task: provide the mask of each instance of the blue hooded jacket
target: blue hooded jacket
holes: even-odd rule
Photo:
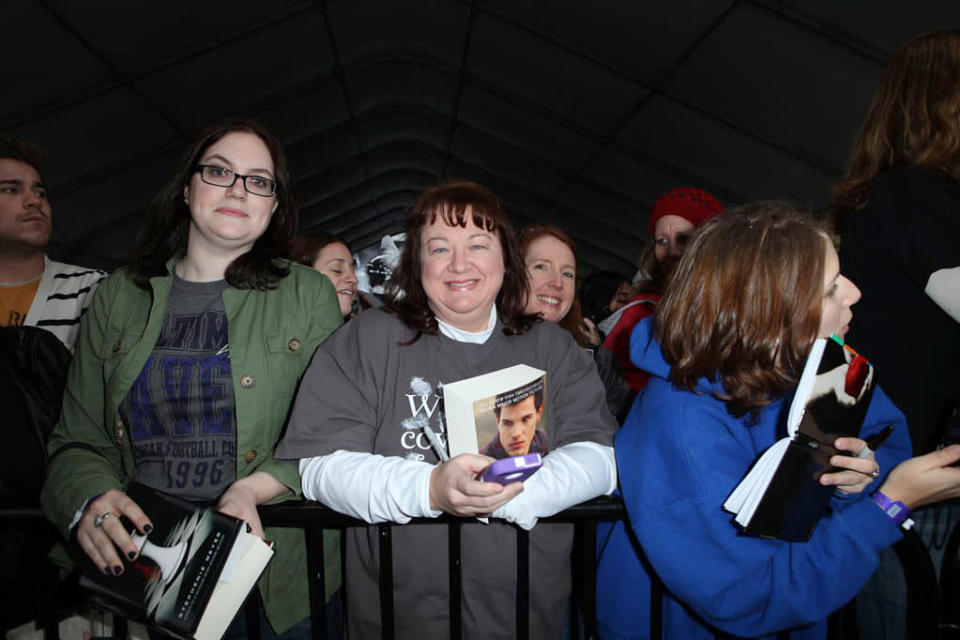
[[[754,426],[728,412],[725,403],[712,395],[718,384],[702,378],[696,393],[676,388],[667,380],[670,368],[653,336],[652,319],[639,323],[631,338],[631,359],[653,375],[614,441],[627,521],[605,526],[598,534],[599,551],[597,605],[600,636],[606,639],[634,639],[650,637],[650,571],[656,572],[666,587],[663,602],[663,637],[682,639],[714,638],[717,631],[743,637],[774,637],[778,631],[793,630],[793,640],[825,638],[827,616],[853,598],[876,568],[878,551],[901,539],[899,529],[869,497],[895,465],[911,455],[904,416],[879,388],[875,390],[861,434],[864,438],[894,423],[894,432],[876,454],[882,474],[861,493],[852,496],[838,493],[831,500],[831,513],[820,521],[808,542],[794,543],[742,535],[722,504],[759,456],[785,434],[791,396],[765,406]]]

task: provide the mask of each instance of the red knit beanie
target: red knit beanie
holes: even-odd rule
[[[678,187],[667,192],[658,199],[651,212],[649,224],[649,231],[652,237],[656,222],[665,215],[673,215],[681,217],[687,220],[696,227],[713,217],[723,212],[723,206],[707,191],[693,187]]]

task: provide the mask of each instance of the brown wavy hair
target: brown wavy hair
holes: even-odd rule
[[[879,174],[895,165],[915,166],[945,174],[960,181],[960,31],[941,31],[918,36],[893,55],[884,70],[854,144],[843,182],[834,188],[832,198],[834,205],[843,212],[863,208],[868,202],[868,183]]]
[[[723,386],[715,395],[725,401],[731,414],[756,419],[761,408],[779,398],[799,379],[805,360],[818,334],[822,308],[826,234],[812,218],[781,202],[762,202],[734,209],[705,223],[689,242],[656,313],[656,335],[668,363],[672,365],[670,380],[679,387],[694,390],[699,379],[707,378]]]
[[[535,240],[547,236],[554,237],[570,249],[574,257],[575,267],[578,260],[575,242],[565,231],[555,226],[536,223],[525,228],[520,235],[520,250],[526,265],[526,258],[529,247]],[[557,325],[569,332],[576,342],[582,347],[590,347],[591,345],[581,329],[583,320],[577,287],[575,283],[572,304],[565,316],[558,321]]]
[[[540,319],[538,315],[526,314],[524,310],[528,292],[525,268],[514,231],[496,196],[482,185],[466,181],[452,181],[439,184],[422,192],[412,206],[405,222],[406,239],[399,263],[391,278],[385,309],[400,319],[416,333],[407,344],[415,342],[422,334],[437,335],[439,330],[436,318],[428,303],[421,279],[421,230],[439,218],[447,225],[465,227],[469,223],[494,234],[499,240],[503,254],[505,273],[496,303],[505,334],[514,335],[525,333]]]

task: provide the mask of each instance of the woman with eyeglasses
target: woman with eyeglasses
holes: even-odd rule
[[[311,269],[283,260],[297,225],[297,213],[290,173],[280,143],[255,121],[235,120],[209,126],[196,137],[175,171],[149,207],[128,266],[103,281],[83,321],[66,388],[61,418],[49,442],[50,461],[42,499],[46,515],[67,537],[74,533],[81,548],[105,574],[121,574],[138,551],[119,519],[124,515],[140,532],[150,532],[150,518],[123,491],[133,481],[195,502],[216,504],[220,511],[246,520],[253,533],[276,543],[276,554],[259,585],[268,625],[265,636],[299,637],[309,633],[306,563],[302,532],[294,529],[262,529],[256,505],[300,492],[296,467],[272,457],[296,386],[316,346],[341,324],[342,318],[332,283]],[[243,635],[243,624],[236,620],[228,635]]]

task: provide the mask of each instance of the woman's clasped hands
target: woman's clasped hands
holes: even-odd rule
[[[522,482],[515,482],[504,486],[497,483],[480,481],[477,476],[495,460],[491,457],[472,454],[461,454],[445,462],[438,463],[431,472],[429,494],[431,508],[455,515],[471,517],[488,515],[517,496],[523,489]]]

